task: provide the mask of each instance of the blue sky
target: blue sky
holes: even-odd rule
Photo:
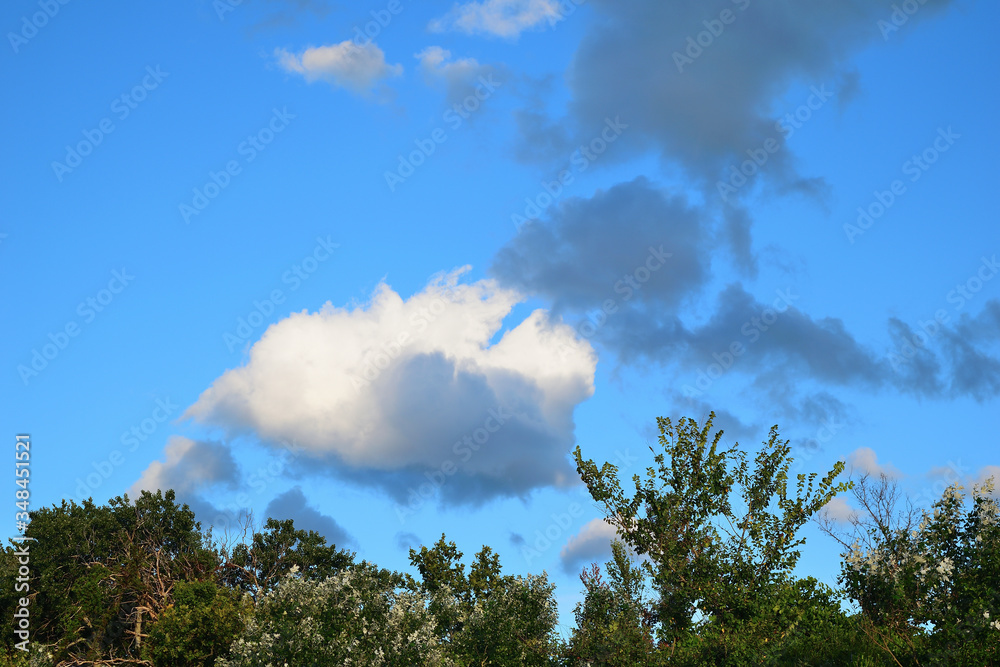
[[[5,285],[1,431],[33,436],[32,503],[36,507],[87,494],[99,501],[144,488],[175,488],[207,525],[239,508],[290,517],[385,567],[406,568],[408,548],[447,534],[469,555],[489,543],[511,572],[550,572],[567,623],[583,562],[604,560],[610,534],[575,478],[569,452],[578,444],[590,459],[618,461],[626,477],[647,466],[657,416],[717,417],[728,441],[756,447],[776,423],[808,473],[845,459],[856,471],[890,471],[918,498],[931,499],[949,480],[972,481],[1000,470],[995,440],[1000,372],[1000,292],[995,175],[998,48],[992,34],[1000,9],[983,2],[853,2],[822,8],[803,3],[508,0],[332,4],[317,0],[185,1],[158,5],[18,2],[3,6],[0,83],[7,95],[0,196],[0,270]],[[833,583],[838,568],[833,542],[810,528],[801,570]]]

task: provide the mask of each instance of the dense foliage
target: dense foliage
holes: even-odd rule
[[[599,466],[575,451],[578,473],[618,534],[607,565],[590,564],[581,574],[582,593],[568,637],[558,634],[554,587],[545,576],[503,574],[499,555],[486,545],[467,563],[457,545],[443,535],[435,544],[410,550],[411,574],[384,570],[326,542],[323,536],[271,518],[231,544],[219,544],[169,492],[113,499],[107,506],[71,502],[31,512],[30,539],[31,656],[17,649],[12,624],[3,625],[0,666],[142,665],[156,667],[232,667],[368,665],[512,666],[893,665],[1000,665],[1000,510],[991,481],[970,491],[952,485],[927,513],[906,505],[893,480],[883,477],[836,483],[843,466],[789,480],[790,449],[774,429],[753,458],[737,444],[724,449],[710,417],[707,422],[658,420],[660,438],[645,476],[635,475],[627,494],[612,463]],[[838,590],[794,573],[805,541],[800,529],[817,517],[822,528],[843,547]],[[0,614],[11,620],[18,604],[16,544],[0,550]],[[849,491],[860,512],[846,524],[824,519],[821,510],[836,494]]]

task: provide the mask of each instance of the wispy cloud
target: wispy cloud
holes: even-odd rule
[[[447,91],[447,99],[449,104],[457,103],[475,92],[477,88],[486,84],[492,88],[502,85],[503,81],[495,78],[502,73],[502,67],[480,63],[474,58],[453,58],[451,52],[438,46],[430,46],[415,54],[426,82],[431,85],[445,87]],[[500,79],[506,79],[505,75]]]
[[[454,6],[448,14],[431,22],[430,29],[437,32],[455,30],[469,34],[486,34],[515,40],[524,31],[538,27],[545,23],[553,23],[561,19],[562,15],[558,0],[485,0],[481,2],[470,2]]]

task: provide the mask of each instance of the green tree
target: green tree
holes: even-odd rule
[[[462,629],[462,617],[471,604],[473,594],[471,585],[465,573],[465,565],[460,561],[463,555],[454,542],[448,542],[444,534],[432,547],[421,546],[419,551],[411,548],[409,554],[410,562],[418,571],[420,577],[419,584],[421,591],[429,600],[429,609],[435,621],[437,634],[442,641],[449,642],[453,639],[453,635]],[[492,577],[500,571],[498,565],[496,573],[481,573],[478,577]]]
[[[803,525],[838,493],[851,487],[848,483],[834,484],[834,479],[844,470],[840,462],[816,485],[817,474],[798,474],[794,497],[789,495],[788,470],[792,461],[788,442],[779,440],[777,427],[773,427],[751,469],[747,454],[736,445],[728,449],[719,448],[723,432],[712,433],[714,412],[703,426],[688,418],[677,423],[658,417],[660,453],[653,450],[655,466],[647,468],[645,480],[633,475],[635,494],[629,498],[622,489],[615,466],[607,462],[599,469],[592,460],[584,460],[579,446],[575,452],[577,469],[595,501],[604,505],[606,520],[615,526],[622,540],[641,556],[655,594],[652,606],[653,619],[658,625],[658,638],[670,645],[670,651],[696,640],[695,627],[715,624],[720,635],[757,617],[782,588],[788,586],[804,540],[795,536]],[[740,503],[735,508],[731,498],[738,487]]]
[[[434,619],[437,636],[456,665],[503,665],[550,665],[562,649],[555,632],[557,613],[552,587],[545,575],[523,577],[503,575],[498,555],[486,546],[477,554],[467,577],[461,551],[443,535],[433,546],[410,550],[410,560],[420,574],[419,590],[428,598],[428,607]]]
[[[222,568],[222,582],[235,589],[249,593],[256,600],[270,591],[295,567],[301,576],[314,580],[320,580],[342,571],[354,563],[355,553],[326,544],[326,539],[318,533],[295,528],[292,520],[279,520],[268,518],[262,531],[253,533],[249,544],[237,544],[232,549],[222,548],[224,562]]]
[[[595,667],[626,667],[652,664],[655,657],[654,627],[644,598],[646,577],[641,567],[637,567],[624,544],[617,539],[612,545],[612,560],[607,564],[608,581],[604,580],[599,567],[595,564],[582,572],[580,577],[585,589],[583,602],[577,604],[574,612],[576,624],[567,651],[569,665],[591,665]]]
[[[923,664],[982,665],[1000,663],[1000,512],[992,479],[973,489],[968,499],[959,485],[949,486],[929,511],[916,512],[908,502],[905,509],[896,483],[883,475],[875,481],[863,476],[854,489],[855,500],[861,509],[848,530],[840,530],[830,521],[822,527],[844,547],[840,582],[861,611],[860,626],[872,641],[894,659],[909,660]]]
[[[172,593],[173,602],[167,606],[150,629],[148,640],[143,646],[143,656],[156,667],[212,667],[217,657],[226,657],[230,643],[243,631],[243,606],[234,591],[219,586],[213,581],[191,582],[177,581]]]
[[[127,496],[115,498],[106,506],[97,506],[90,499],[79,505],[72,501],[33,511],[25,534],[30,538],[30,580],[33,641],[48,645],[56,660],[138,659],[149,625],[169,602],[174,580],[209,578],[218,563],[216,554],[209,549],[191,510],[185,505],[177,505],[173,492],[143,492],[132,504]],[[0,604],[9,605],[11,600],[2,597]]]

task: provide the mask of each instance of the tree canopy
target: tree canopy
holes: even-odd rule
[[[616,534],[607,564],[589,563],[580,574],[582,589],[572,628],[560,631],[554,586],[545,574],[505,574],[499,554],[485,544],[470,560],[446,536],[408,552],[412,573],[385,570],[286,520],[267,519],[228,544],[213,538],[171,491],[117,497],[105,505],[70,501],[30,512],[27,548],[13,543],[0,550],[0,613],[11,619],[21,599],[13,586],[19,574],[18,549],[30,548],[31,657],[22,652],[12,624],[4,627],[0,667],[104,665],[262,667],[269,665],[610,666],[661,665],[1000,665],[1000,511],[992,483],[976,486],[967,496],[959,486],[949,487],[929,512],[907,506],[895,482],[885,477],[840,481],[843,462],[824,473],[790,475],[791,448],[774,427],[756,451],[727,443],[708,421],[658,419],[659,437],[644,475],[634,474],[625,489],[616,465],[586,459],[579,447],[574,453],[579,475]],[[836,589],[798,571],[806,523],[814,519],[841,549],[842,565]],[[840,493],[849,493],[859,512],[847,523],[837,523],[820,511]]]

